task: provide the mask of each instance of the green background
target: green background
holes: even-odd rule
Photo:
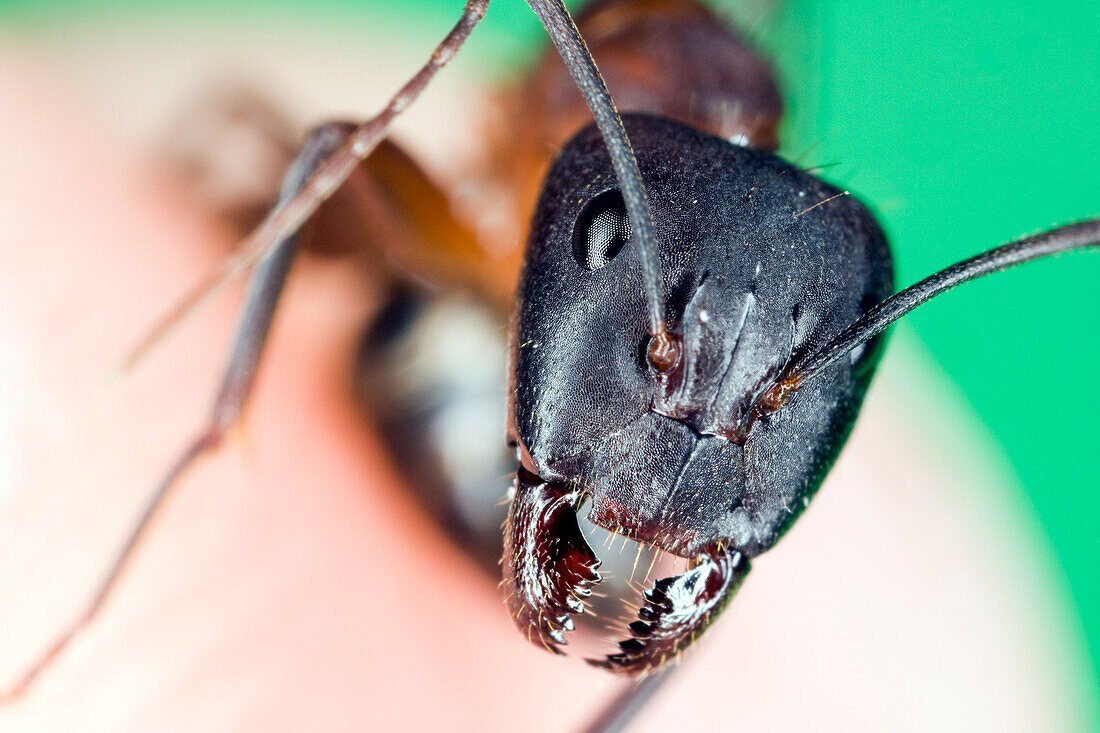
[[[722,11],[736,18],[776,62],[789,106],[783,152],[806,165],[836,163],[827,176],[873,203],[895,247],[899,284],[905,285],[967,255],[1042,228],[1100,214],[1100,6],[1094,1],[1053,3],[981,2],[938,7],[872,0],[791,0],[777,5],[746,0]],[[1080,613],[1096,671],[1100,655],[1100,429],[1100,324],[1100,255],[1078,254],[1043,262],[967,286],[912,315],[900,329],[915,333],[999,442],[1027,494],[1005,496],[1035,513],[1054,547]],[[429,48],[455,16],[461,0],[405,0],[401,2],[245,2],[228,11],[222,3],[198,2],[180,10],[174,3],[98,2],[37,3],[0,0],[0,19],[8,30],[62,23],[117,22],[120,17],[154,13],[244,13],[261,22],[290,15],[304,23],[338,14],[351,22],[392,23],[410,43]],[[542,36],[529,10],[518,0],[495,0],[485,25],[476,32],[463,63],[509,67],[534,53]]]
[[[812,145],[814,159],[845,164],[827,172],[875,206],[895,248],[899,285],[906,285],[956,260],[1038,229],[1100,214],[1100,6],[1094,2],[1036,3],[957,3],[936,11],[918,4],[849,0],[841,2],[793,2],[784,7],[767,42],[785,78],[792,107],[792,151]],[[1087,252],[1044,261],[964,287],[909,316],[904,327],[915,332],[999,442],[1027,495],[1005,499],[1029,501],[1057,552],[1083,622],[1096,672],[1100,651],[1100,351],[1100,256]]]

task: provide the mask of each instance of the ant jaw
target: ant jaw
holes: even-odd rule
[[[572,616],[586,611],[586,601],[601,578],[597,570],[601,563],[587,542],[578,524],[576,511],[584,496],[582,489],[573,485],[546,482],[522,468],[518,469],[514,495],[505,527],[503,565],[506,603],[518,628],[530,641],[555,654],[562,654],[567,632],[574,630]],[[730,601],[751,566],[743,554],[714,542],[703,549],[695,565],[683,573],[656,581],[645,593],[635,621],[627,626],[628,638],[618,642],[620,652],[586,662],[624,676],[645,676],[676,658],[704,632]]]
[[[600,563],[580,531],[575,511],[583,495],[580,488],[545,482],[522,468],[517,472],[515,490],[505,527],[503,565],[506,602],[518,628],[533,642],[556,654],[562,653],[560,646],[567,644],[564,633],[573,629],[572,616],[585,611],[585,601],[592,593],[591,587],[602,579],[597,571]]]
[[[625,676],[644,676],[657,671],[667,663],[675,659],[703,633],[731,600],[750,568],[750,563],[740,552],[723,548],[719,543],[706,547],[695,566],[681,574],[657,580],[650,589],[642,594],[644,603],[639,607],[636,620],[628,625],[629,637],[617,643],[621,652],[607,655],[601,659],[586,659],[589,664]]]

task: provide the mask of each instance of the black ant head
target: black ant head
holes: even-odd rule
[[[593,128],[582,132],[561,152],[546,183],[533,223],[513,336],[510,423],[521,464],[506,540],[506,578],[519,624],[549,647],[562,643],[570,619],[597,578],[598,561],[578,531],[574,510],[586,501],[591,522],[698,563],[686,573],[657,583],[620,653],[599,663],[629,673],[645,672],[681,651],[713,619],[748,568],[748,559],[771,546],[805,507],[847,438],[872,370],[877,350],[865,348],[800,391],[779,411],[771,411],[766,400],[796,357],[821,346],[891,292],[893,271],[882,233],[862,204],[779,159],[659,118],[629,115],[624,120],[644,178],[658,243],[667,330],[651,336],[642,267],[604,144]]]

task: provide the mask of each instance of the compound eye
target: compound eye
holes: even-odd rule
[[[616,256],[630,239],[631,230],[621,193],[616,188],[600,194],[588,202],[582,210],[574,226],[573,237],[573,254],[578,264],[585,269],[592,271],[602,268]]]

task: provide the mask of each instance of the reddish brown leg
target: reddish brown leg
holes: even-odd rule
[[[180,476],[202,455],[218,445],[238,417],[251,386],[276,305],[297,246],[298,231],[323,202],[331,196],[381,141],[392,120],[419,96],[434,75],[453,57],[487,10],[488,0],[468,0],[459,21],[416,75],[404,85],[377,116],[359,126],[339,124],[322,126],[310,136],[288,172],[278,205],[235,255],[224,261],[222,268],[155,327],[124,361],[121,371],[131,369],[179,320],[224,285],[255,266],[232,351],[208,424],[165,476],[115,560],[95,597],[85,610],[9,689],[0,691],[0,705],[18,700],[67,645],[100,611]]]
[[[9,689],[0,691],[0,705],[19,699],[75,636],[97,616],[150,530],[154,520],[183,473],[202,456],[217,447],[239,419],[250,392],[277,305],[294,256],[301,247],[321,255],[353,255],[374,272],[395,262],[445,285],[466,286],[471,282],[486,295],[501,287],[491,279],[494,272],[470,232],[451,216],[447,200],[414,162],[395,145],[384,141],[339,194],[305,230],[279,240],[262,258],[251,275],[227,364],[207,423],[164,476],[117,555],[97,593],[82,613]],[[329,123],[314,130],[307,138],[285,175],[279,200],[283,203],[297,196],[313,174],[359,128],[353,123]]]
[[[626,728],[648,703],[660,688],[673,674],[678,667],[671,666],[661,671],[638,680],[627,683],[621,692],[610,700],[584,730],[584,733],[615,733]]]
[[[251,387],[258,362],[288,270],[297,246],[297,233],[278,241],[257,266],[249,282],[245,303],[227,366],[207,424],[196,439],[188,446],[163,478],[131,533],[123,545],[95,596],[83,612],[9,689],[0,691],[0,705],[18,700],[79,632],[99,613],[147,534],[155,517],[183,473],[201,456],[217,446],[238,418]],[[282,199],[293,196],[309,176],[345,139],[354,126],[337,123],[320,127],[309,136],[284,179]]]
[[[419,97],[436,73],[454,57],[486,12],[489,0],[467,0],[460,19],[421,68],[389,101],[380,113],[355,128],[339,148],[322,161],[291,197],[285,199],[269,213],[267,217],[241,244],[238,250],[223,262],[221,267],[187,296],[148,333],[125,359],[120,369],[124,372],[130,369],[186,317],[213,295],[255,266],[276,243],[298,231],[321,205],[337,191],[361,162],[367,158],[383,139],[392,121]]]

